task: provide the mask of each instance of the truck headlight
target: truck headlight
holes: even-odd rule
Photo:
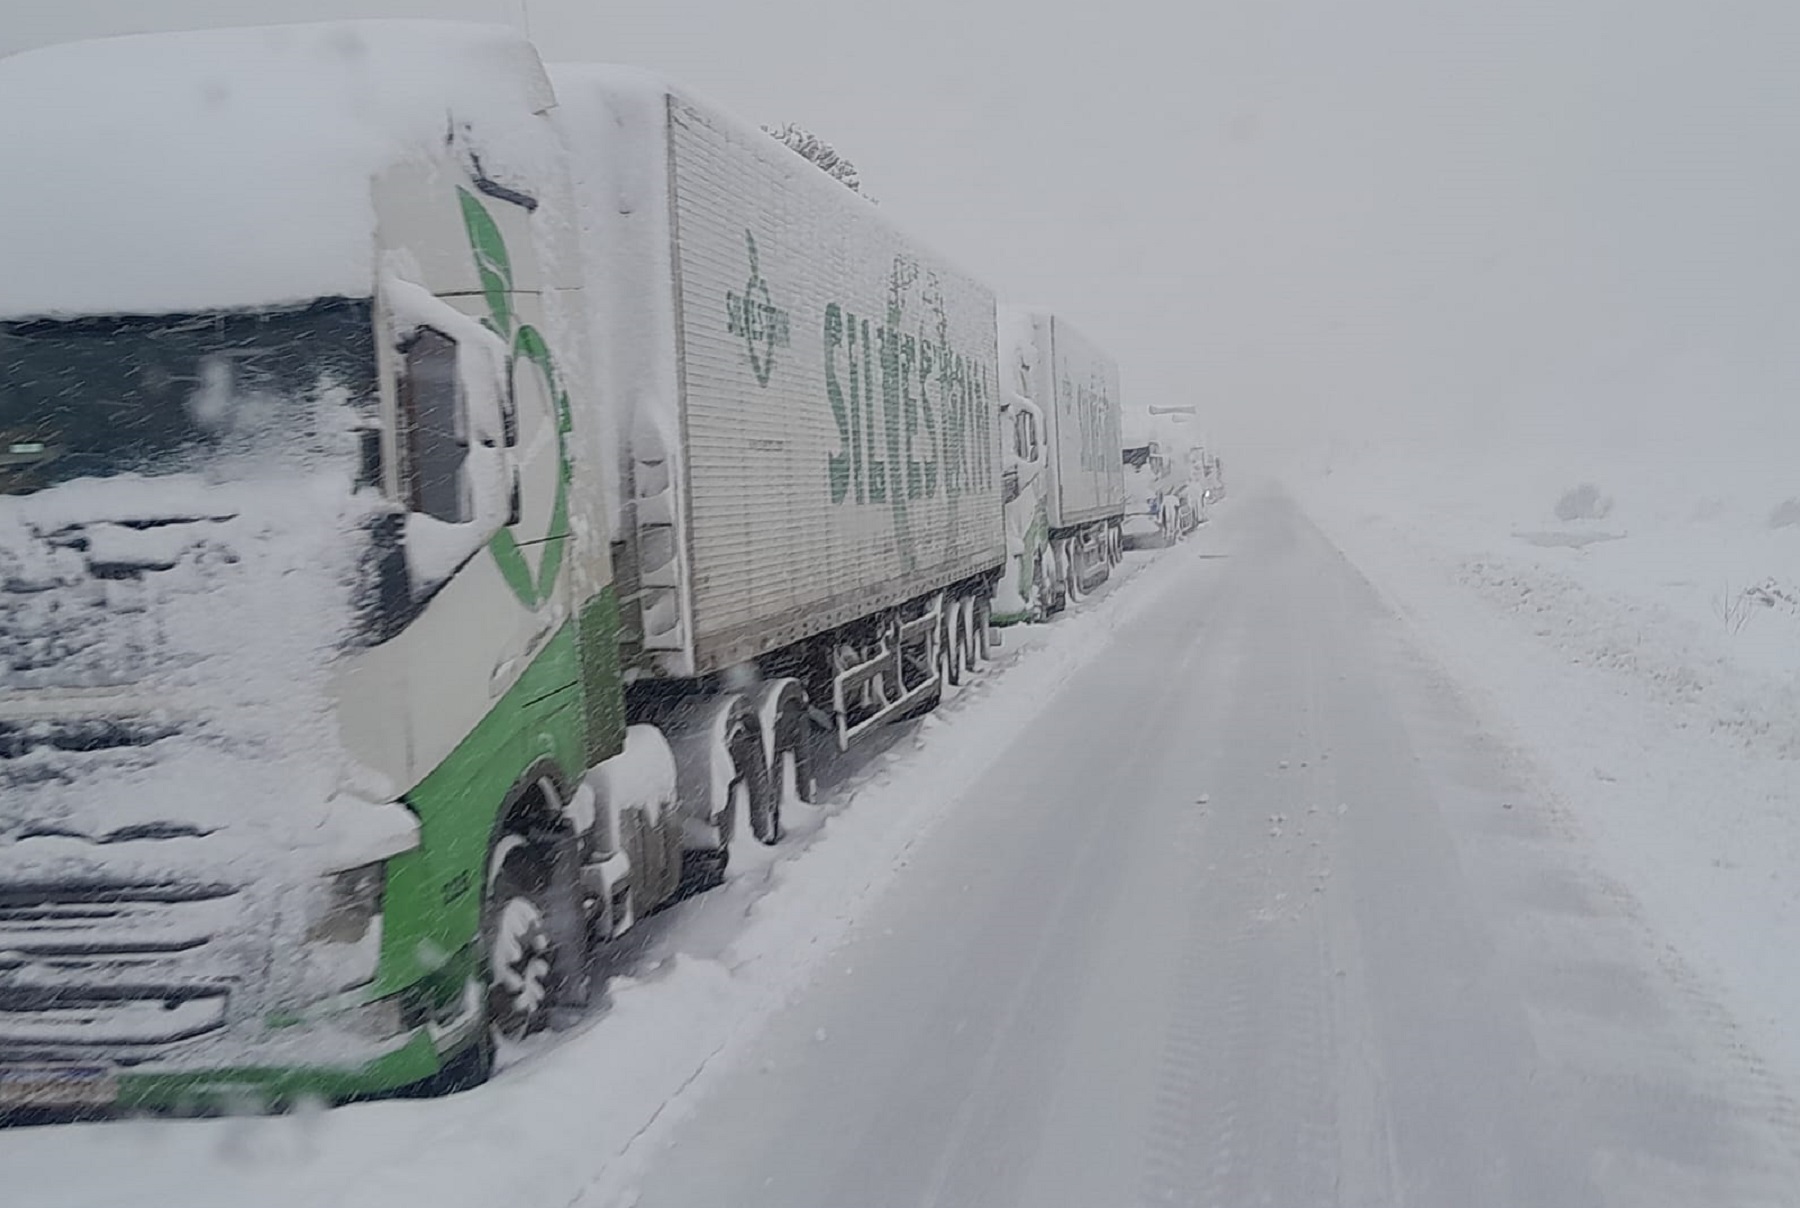
[[[385,862],[375,862],[338,872],[327,878],[324,909],[308,929],[307,940],[341,944],[356,944],[363,940],[381,912],[385,887]]]

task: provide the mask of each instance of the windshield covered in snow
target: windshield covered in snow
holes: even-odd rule
[[[126,474],[167,475],[218,464],[218,456],[293,437],[311,421],[299,402],[322,376],[359,387],[372,379],[373,357],[367,302],[333,299],[289,310],[144,317],[127,316],[0,322],[0,494],[25,494],[69,481]]]
[[[307,827],[332,790],[336,740],[328,718],[329,675],[355,629],[370,572],[363,537],[369,512],[382,506],[357,439],[374,401],[373,338],[367,301],[330,301],[278,312],[6,323],[0,421],[9,455],[0,496],[0,882],[43,876],[168,876],[183,859],[236,862],[293,849],[293,835],[270,841],[268,826]],[[171,836],[215,838],[193,854],[154,844]]]

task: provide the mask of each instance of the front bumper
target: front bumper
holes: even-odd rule
[[[480,995],[474,991],[428,1019],[406,1006],[419,998],[411,992],[322,1015],[308,1023],[260,1027],[257,1039],[238,1039],[230,1030],[199,1045],[175,1044],[134,1051],[11,1047],[0,1055],[0,1122],[23,1113],[94,1116],[146,1111],[259,1113],[310,1100],[333,1102],[379,1095],[426,1081],[477,1037],[481,1022]]]

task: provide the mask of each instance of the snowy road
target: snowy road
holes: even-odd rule
[[[966,791],[827,963],[666,1137],[638,1186],[602,1200],[647,1208],[978,1205],[1538,1205],[1795,1205],[1795,1108],[1707,991],[1642,922],[1631,897],[1595,874],[1579,833],[1535,787],[1530,764],[1492,739],[1372,590],[1289,502],[1270,497],[1243,501],[1173,558],[1180,581],[1125,627]]]
[[[715,1208],[1247,1206],[1736,1208],[1800,1205],[1799,1111],[1713,993],[1649,926],[1631,894],[1596,871],[1596,852],[1530,761],[1506,746],[1416,646],[1407,627],[1292,504],[1275,496],[1235,500],[1183,547],[1129,561],[1127,579],[1053,624],[1010,636],[1000,665],[925,725],[900,728],[815,810],[796,811],[794,841],[734,858],[732,883],[648,921],[615,959],[605,1004],[571,1033],[547,1039],[485,1088],[437,1102],[381,1102],[273,1119],[150,1121],[0,1131],[1,1202],[44,1208],[313,1208]]]

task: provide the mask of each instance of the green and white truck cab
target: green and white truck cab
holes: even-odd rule
[[[485,1074],[494,1032],[520,1031],[583,988],[544,953],[629,922],[631,870],[617,811],[597,808],[606,763],[627,749],[602,491],[575,489],[574,467],[597,456],[573,421],[582,374],[560,335],[580,321],[568,185],[548,115],[554,96],[531,48],[497,31],[419,23],[362,23],[123,39],[36,52],[0,62],[0,102],[19,113],[50,95],[73,99],[0,143],[23,180],[75,179],[79,192],[10,189],[0,208],[11,236],[0,258],[0,984],[0,1108],[165,1105],[220,1098],[350,1094]],[[668,748],[642,741],[618,769],[655,817],[674,795]],[[656,827],[629,827],[666,897],[674,847]]]
[[[501,1045],[586,1000],[587,943],[619,936],[643,913],[723,875],[733,839],[778,840],[783,803],[805,798],[812,730],[845,744],[933,704],[980,660],[1003,549],[994,297],[781,145],[657,79],[614,68],[546,72],[530,45],[506,30],[426,22],[359,22],[111,39],[0,60],[0,107],[38,115],[0,134],[11,181],[0,197],[0,687],[0,1109],[100,1110],[339,1097],[481,1081]]]

